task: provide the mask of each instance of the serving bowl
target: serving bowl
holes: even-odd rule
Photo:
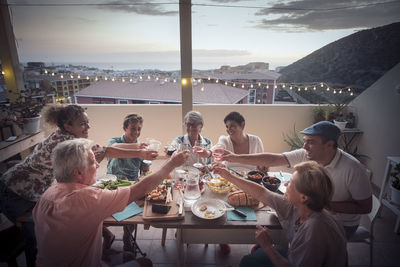
[[[255,182],[260,184],[262,181],[262,180],[265,176],[266,175],[262,172],[258,170],[251,170],[253,171],[249,171],[246,176],[248,180]]]
[[[276,192],[281,184],[281,180],[275,177],[271,176],[266,176],[262,179],[262,183],[264,186],[265,187],[271,191]]]

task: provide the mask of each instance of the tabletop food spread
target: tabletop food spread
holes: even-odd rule
[[[202,193],[208,189],[210,192],[194,201],[191,206],[191,211],[196,217],[207,220],[212,220],[222,217],[228,209],[224,203],[233,207],[232,210],[242,207],[250,208],[254,212],[259,206],[259,201],[239,189],[233,184],[224,178],[217,174],[209,173],[200,173],[199,186]],[[144,220],[156,221],[171,220],[180,220],[184,218],[185,212],[183,208],[184,194],[185,186],[180,183],[175,185],[174,180],[171,174],[145,196],[142,216]],[[99,180],[94,186],[103,189],[114,190],[119,187],[132,185],[130,181],[119,179],[112,179],[110,180]],[[291,174],[279,172],[269,172],[265,177],[270,177],[277,181],[281,182],[282,185],[291,178]],[[242,169],[231,170],[233,174],[240,175],[244,179],[248,179],[248,174],[252,170]],[[285,189],[280,186],[279,192],[284,193]]]

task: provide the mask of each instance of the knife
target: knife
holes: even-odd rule
[[[177,200],[177,204],[179,207],[178,214],[181,215],[182,215],[183,211],[183,202],[181,197]]]
[[[241,217],[245,218],[246,217],[248,216],[243,212],[239,210],[235,207],[234,207],[226,202],[224,202],[225,206],[225,207],[229,207],[224,209],[227,211],[232,211]]]
[[[244,175],[233,169],[229,167],[227,169],[233,172],[239,176],[242,177],[244,177]]]

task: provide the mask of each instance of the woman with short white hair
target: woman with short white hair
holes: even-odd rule
[[[105,190],[91,186],[95,181],[96,171],[99,166],[91,149],[91,141],[81,138],[62,142],[54,149],[52,160],[54,168],[54,175],[57,182],[47,189],[38,201],[32,213],[36,231],[38,252],[36,264],[40,266],[101,266],[105,264],[101,262],[102,252],[102,232],[103,220],[116,212],[122,211],[128,204],[141,198],[155,187],[175,168],[184,163],[188,156],[188,152],[175,153],[158,171],[130,186],[118,188],[114,190]]]

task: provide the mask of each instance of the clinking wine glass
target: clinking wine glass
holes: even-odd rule
[[[204,152],[206,147],[207,146],[200,141],[202,140],[196,140],[194,145],[193,152],[196,154],[197,162],[193,164],[194,167],[198,169],[199,169],[205,166],[204,165],[202,162],[199,161],[201,160],[199,154]]]
[[[213,155],[215,159],[215,160],[219,162],[221,159],[224,153],[224,146],[220,144],[216,144],[218,145],[215,145],[213,151]]]

